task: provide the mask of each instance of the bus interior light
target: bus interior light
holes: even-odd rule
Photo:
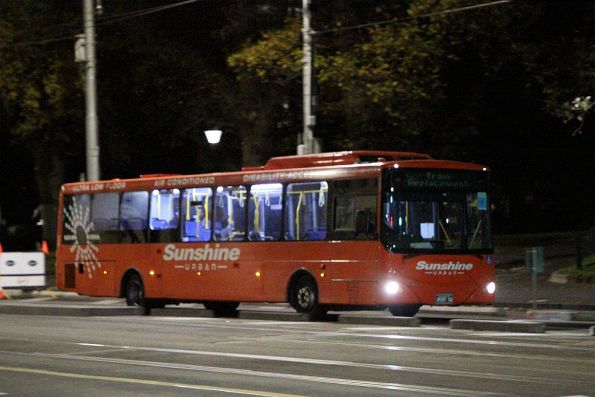
[[[400,288],[400,287],[399,283],[393,280],[390,280],[386,282],[384,286],[384,290],[387,295],[394,295],[399,292]]]
[[[489,294],[494,294],[494,293],[496,289],[496,284],[493,282],[491,282],[486,285],[486,289]]]

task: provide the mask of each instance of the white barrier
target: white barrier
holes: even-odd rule
[[[45,256],[43,252],[4,252],[0,254],[0,284],[3,288],[26,289],[44,288],[46,285],[45,262]]]

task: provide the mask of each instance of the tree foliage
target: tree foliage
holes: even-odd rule
[[[595,134],[592,108],[578,114],[572,106],[575,98],[593,97],[595,89],[595,4],[591,2],[515,2],[454,12],[450,11],[488,2],[481,0],[340,0],[312,1],[317,126],[315,130],[325,150],[370,149],[419,150],[443,157],[482,162],[494,167],[494,181],[505,200],[511,197],[524,202],[507,215],[539,213],[564,202],[553,189],[578,192],[593,177],[585,172],[592,156],[587,150]],[[211,171],[261,164],[270,156],[294,154],[298,134],[302,129],[302,75],[301,3],[293,0],[235,0],[228,2],[199,2],[155,14],[129,17],[131,11],[171,2],[123,2],[103,0],[104,15],[97,18],[98,108],[102,177],[111,178],[158,172],[179,173]],[[7,168],[6,152],[17,149],[33,159],[39,203],[54,203],[60,182],[76,180],[84,169],[84,84],[81,66],[73,61],[74,35],[82,31],[81,2],[18,0],[0,1],[0,127],[3,167]],[[202,131],[212,128],[224,129],[223,142],[217,147],[207,147]],[[566,201],[558,217],[580,218]],[[560,157],[561,150],[569,160],[555,167],[543,159]],[[575,174],[578,182],[560,175]],[[69,40],[43,42],[60,36]],[[572,136],[578,125],[584,134]]]

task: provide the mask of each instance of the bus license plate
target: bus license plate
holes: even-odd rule
[[[453,302],[453,294],[451,293],[442,293],[436,295],[436,301],[435,299],[436,304],[452,304]]]

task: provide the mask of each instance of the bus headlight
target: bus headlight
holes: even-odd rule
[[[384,285],[384,290],[387,295],[393,295],[399,292],[400,288],[400,287],[399,283],[393,280],[388,280]]]
[[[491,282],[486,285],[486,289],[489,294],[493,294],[495,292],[496,288],[496,284],[493,282]]]

